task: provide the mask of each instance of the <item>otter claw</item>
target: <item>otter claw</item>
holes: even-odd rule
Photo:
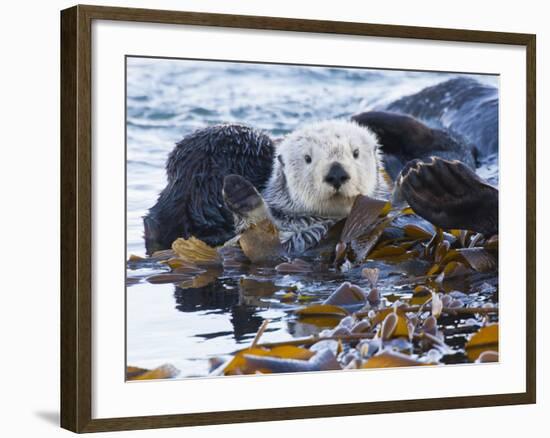
[[[261,196],[253,185],[246,179],[238,175],[229,175],[224,178],[223,189],[223,194],[224,200],[228,208],[238,215],[245,215],[262,206],[263,200]]]

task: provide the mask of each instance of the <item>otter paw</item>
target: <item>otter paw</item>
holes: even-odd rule
[[[261,220],[267,218],[267,211],[262,196],[250,182],[244,178],[238,175],[229,175],[224,178],[223,189],[223,197],[227,207],[238,216],[257,220]]]
[[[416,213],[439,227],[447,229],[468,229],[488,235],[498,233],[498,190],[485,182],[474,172],[462,163],[458,161],[449,161],[435,157],[427,162],[415,160],[408,163],[402,171],[398,181],[402,195]]]

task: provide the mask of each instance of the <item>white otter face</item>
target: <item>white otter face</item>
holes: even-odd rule
[[[290,196],[294,204],[294,209],[306,214],[339,218],[348,215],[355,197],[360,194],[373,196],[377,188],[380,159],[377,138],[371,131],[352,122],[333,120],[312,124],[295,131],[284,139],[277,148],[278,158],[276,165],[285,175]]]

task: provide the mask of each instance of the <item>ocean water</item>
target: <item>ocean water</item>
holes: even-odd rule
[[[304,123],[323,119],[344,118],[366,110],[380,108],[399,98],[460,75],[453,73],[437,73],[256,64],[167,59],[127,58],[127,255],[145,255],[142,219],[166,184],[164,167],[168,154],[182,137],[199,128],[223,122],[244,123],[265,131],[274,137],[282,136]],[[292,285],[325,296],[344,279],[334,275],[329,278],[304,279],[272,275],[270,279],[252,272],[244,278],[250,283],[242,285],[242,277],[219,277],[201,287],[176,287],[171,284],[154,285],[142,280],[159,268],[129,270],[129,275],[140,280],[127,288],[127,364],[151,368],[170,362],[181,370],[181,376],[199,376],[208,374],[209,358],[227,354],[249,343],[264,319],[270,319],[269,329],[261,339],[267,341],[282,340],[309,333],[312,328],[297,326],[287,320],[285,310],[278,307],[272,297]],[[464,75],[474,77],[481,82],[496,85],[498,79],[490,76]],[[260,288],[254,281],[262,283]]]

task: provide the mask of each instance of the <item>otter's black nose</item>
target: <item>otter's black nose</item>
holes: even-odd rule
[[[340,163],[336,162],[331,165],[329,172],[325,175],[324,181],[332,186],[337,190],[350,179],[349,175],[341,165]]]

